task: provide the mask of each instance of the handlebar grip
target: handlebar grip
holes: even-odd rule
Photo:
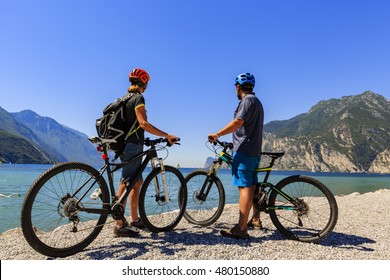
[[[174,139],[174,144],[179,145],[181,144],[176,142],[180,141],[180,138],[178,137]],[[163,142],[167,142],[167,146],[169,147],[172,146],[166,138],[164,139],[165,141]]]
[[[144,139],[144,145],[149,146],[153,146],[159,143],[167,143],[167,146],[171,146],[167,138],[159,138],[152,140],[148,137]],[[180,138],[177,138],[176,137],[174,145],[175,144],[181,145],[180,144],[175,142],[180,141]]]

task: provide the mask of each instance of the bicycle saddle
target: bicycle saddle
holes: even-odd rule
[[[285,155],[285,153],[283,152],[279,152],[275,153],[271,152],[262,152],[261,155],[266,155],[272,158],[276,159]]]

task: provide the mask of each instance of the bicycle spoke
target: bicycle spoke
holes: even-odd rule
[[[329,233],[334,227],[337,220],[337,204],[331,192],[320,182],[308,177],[302,176],[292,176],[279,183],[277,187],[283,192],[287,194],[292,198],[294,202],[287,201],[282,195],[275,191],[270,195],[270,215],[272,220],[275,225],[285,236],[302,241],[313,242],[318,241]],[[283,209],[277,206],[291,206],[291,210]]]
[[[151,230],[156,232],[170,230],[176,226],[184,213],[186,202],[186,197],[187,193],[184,178],[178,170],[169,166],[165,166],[165,170],[166,186],[168,190],[168,195],[166,196],[162,178],[162,174],[161,169],[155,169],[146,179],[140,193],[140,216],[145,225]]]
[[[209,177],[206,171],[198,170],[187,175],[186,179],[188,192],[187,207],[184,216],[187,221],[194,224],[205,226],[213,224],[220,216],[223,211],[225,200],[225,195],[222,183],[217,177]]]
[[[48,170],[33,184],[28,194],[22,207],[22,229],[27,241],[39,252],[49,256],[66,256],[81,250],[85,247],[97,236],[105,222],[107,215],[83,212],[76,206],[98,209],[109,208],[109,196],[107,187],[105,183],[102,179],[98,179],[98,174],[95,169],[87,165],[79,163],[65,163]],[[90,196],[92,192],[92,184],[95,182],[99,183],[95,186],[100,188],[102,196],[94,201]],[[80,201],[78,197],[74,197],[73,192],[79,189],[82,186],[83,199]]]

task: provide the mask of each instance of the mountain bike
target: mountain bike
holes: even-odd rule
[[[124,181],[126,189],[118,199],[115,193],[113,176],[115,172],[139,157],[145,157],[137,172],[137,178],[151,162],[151,171],[147,176],[141,188],[139,198],[139,215],[145,226],[153,232],[171,231],[180,221],[185,211],[187,196],[187,191],[184,177],[178,169],[163,164],[163,159],[157,157],[157,152],[166,148],[169,144],[163,145],[159,143],[168,143],[167,139],[160,138],[153,140],[146,138],[144,144],[150,148],[140,153],[128,162],[118,163],[110,162],[107,145],[113,141],[96,137],[87,138],[97,146],[97,150],[102,154],[104,165],[98,170],[87,164],[76,162],[61,163],[49,169],[36,179],[26,194],[21,212],[21,224],[23,233],[28,243],[37,251],[42,254],[53,257],[65,257],[76,253],[87,247],[100,233],[109,215],[115,220],[122,220],[124,225],[129,226],[125,216],[125,202],[137,179],[132,178]]]
[[[268,166],[255,169],[255,173],[265,173],[263,181],[256,184],[253,203],[257,210],[269,214],[273,224],[286,238],[306,242],[318,242],[330,233],[336,225],[338,217],[338,207],[334,196],[324,184],[317,180],[308,176],[296,175],[285,178],[273,186],[268,180],[276,160],[284,155],[283,151],[279,153],[263,152],[261,156],[267,156],[270,160]],[[223,211],[225,203],[225,193],[223,185],[217,175],[223,163],[231,167],[233,157],[227,152],[233,148],[232,143],[221,142],[217,140],[212,147],[217,156],[208,171],[198,170],[188,174],[186,180],[189,198],[184,216],[187,221],[196,225],[207,226],[218,220]],[[218,153],[221,148],[222,152]]]

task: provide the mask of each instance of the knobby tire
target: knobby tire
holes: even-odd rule
[[[96,169],[83,163],[70,162],[57,165],[44,172],[32,185],[28,191],[24,200],[21,211],[21,224],[24,237],[33,249],[44,255],[52,257],[64,257],[72,255],[82,250],[86,247],[95,239],[102,229],[107,219],[107,215],[87,213],[78,210],[76,205],[87,208],[109,209],[110,205],[109,200],[109,191],[105,180],[101,177]],[[91,198],[91,194],[96,189],[100,189],[101,195],[95,200]],[[89,179],[92,179],[76,194],[74,194],[78,187]],[[91,187],[93,182],[97,183]]]
[[[190,223],[202,226],[209,226],[217,221],[223,212],[225,203],[225,193],[223,185],[219,178],[213,175],[208,176],[208,172],[201,170],[197,170],[190,173],[186,176],[186,180],[188,193],[188,197],[186,210],[184,214],[185,219]],[[209,192],[205,198],[200,197],[201,188],[206,181],[205,193],[210,183],[212,184]]]
[[[270,194],[268,205],[270,209],[269,214],[272,221],[276,228],[287,238],[304,242],[319,242],[329,234],[334,228],[337,222],[338,216],[338,208],[335,198],[329,189],[319,181],[313,178],[305,176],[298,175],[288,177],[279,182],[276,186],[277,189],[286,193],[298,201],[300,206],[295,210],[284,210],[272,209],[272,207],[282,206],[283,207],[288,206],[295,207],[280,194],[274,190]]]
[[[154,169],[146,178],[140,190],[139,203],[139,212],[141,220],[147,228],[153,232],[163,232],[173,230],[180,221],[184,214],[187,201],[187,190],[185,180],[183,176],[179,170],[171,166],[164,166],[167,185],[168,188],[169,200],[166,199],[164,189],[162,177],[163,172],[161,167]],[[156,182],[159,188],[159,192],[156,194]]]

